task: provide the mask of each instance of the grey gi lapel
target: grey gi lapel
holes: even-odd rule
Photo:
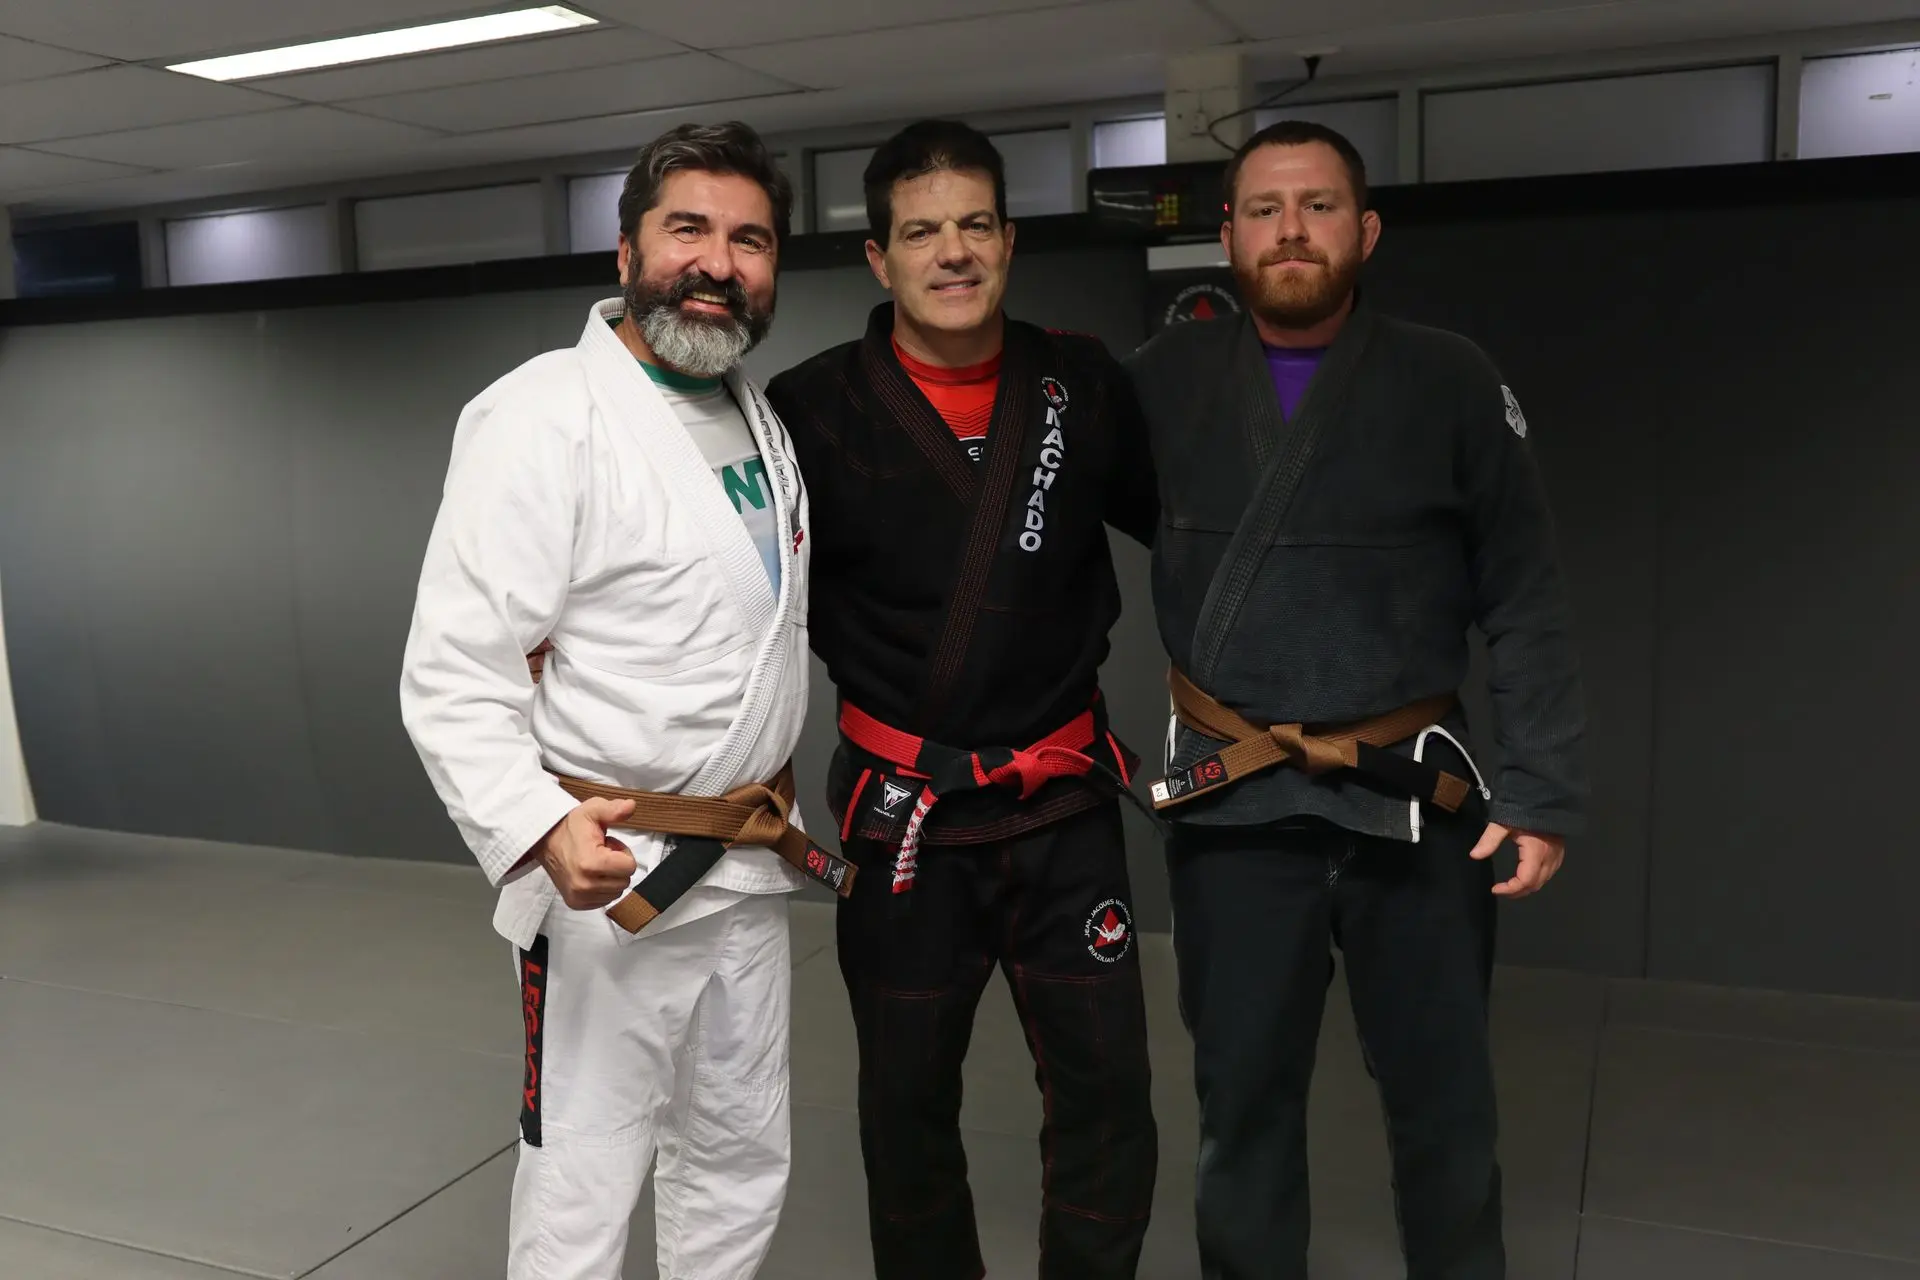
[[[1232,375],[1238,396],[1240,417],[1262,477],[1214,572],[1196,622],[1192,653],[1194,670],[1185,674],[1203,689],[1210,684],[1220,656],[1261,561],[1279,531],[1321,435],[1337,420],[1373,328],[1370,310],[1358,305],[1321,361],[1291,424],[1285,424],[1251,317],[1239,321]]]

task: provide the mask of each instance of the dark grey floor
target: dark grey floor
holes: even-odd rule
[[[519,1080],[517,1004],[505,945],[489,931],[490,894],[476,871],[38,827],[0,830],[0,1273],[23,1280],[218,1280],[235,1274],[327,1280],[466,1280],[499,1275]],[[1512,1277],[1534,1280],[1750,1277],[1759,1280],[1920,1280],[1920,1007],[1600,980],[1564,973],[1503,970],[1494,1013],[1503,1102]],[[767,1280],[839,1280],[868,1274],[857,1220],[846,1213],[860,1198],[850,1027],[834,966],[829,908],[796,902],[796,1172]],[[1345,1280],[1398,1277],[1383,1132],[1342,1000],[1332,1000],[1313,1105],[1317,1278]],[[1038,1098],[1004,991],[995,986],[974,1039],[965,1122],[991,1275],[1031,1276],[1036,1256]],[[1168,939],[1144,938],[1165,1162],[1144,1277],[1197,1277],[1190,1237],[1194,1126],[1185,1038],[1175,1015]],[[628,1277],[652,1277],[650,1213],[642,1207]]]

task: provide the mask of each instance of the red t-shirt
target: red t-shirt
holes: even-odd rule
[[[949,368],[926,364],[907,354],[895,340],[894,350],[903,367],[976,462],[981,460],[995,400],[1002,355],[996,354],[991,360],[972,366]]]

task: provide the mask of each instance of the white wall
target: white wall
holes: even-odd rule
[[[4,595],[0,592],[0,825],[17,826],[34,822],[36,815],[17,729],[5,637],[4,614]]]

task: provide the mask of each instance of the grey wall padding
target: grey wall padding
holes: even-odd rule
[[[1906,242],[1920,202],[1831,202],[1818,206],[1684,215],[1488,216],[1468,224],[1388,229],[1366,286],[1380,306],[1472,335],[1496,357],[1523,406],[1552,492],[1592,709],[1593,827],[1547,894],[1502,911],[1502,958],[1599,972],[1920,998],[1920,944],[1906,926],[1920,881],[1908,844],[1907,717],[1920,707],[1920,539],[1910,298],[1920,295],[1920,257],[1882,251]],[[398,722],[396,681],[416,577],[460,404],[539,349],[573,342],[597,290],[0,330],[0,569],[21,734],[41,816],[51,821],[399,857],[467,860]],[[1024,318],[1096,332],[1123,353],[1142,336],[1145,279],[1140,253],[1092,249],[1020,258],[1009,306]],[[1126,607],[1104,676],[1118,730],[1152,760],[1164,735],[1164,660],[1152,622],[1144,551],[1116,546]],[[789,273],[774,334],[749,363],[762,378],[858,330],[881,292],[863,270]],[[817,813],[833,703],[816,662],[813,708],[798,761],[804,802]],[[1144,824],[1128,817],[1141,927],[1167,927],[1164,874]]]

